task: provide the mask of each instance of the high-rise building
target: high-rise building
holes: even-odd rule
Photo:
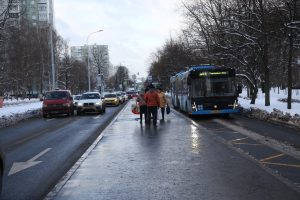
[[[25,14],[27,19],[32,22],[33,25],[47,25],[49,24],[54,25],[54,19],[53,4],[53,0],[21,0],[22,2],[22,8],[26,9],[25,10]]]
[[[93,44],[95,45],[73,46],[71,48],[71,56],[72,58],[83,62],[87,62],[88,52],[88,46],[90,51],[89,56],[89,64],[91,71],[91,76],[93,80],[96,80],[96,78],[98,74],[102,74],[104,79],[105,83],[107,83],[109,75],[109,58],[108,45],[99,45]]]
[[[54,23],[54,22],[53,0],[0,0],[0,14],[5,12],[8,13],[0,16],[3,18],[5,17],[9,19],[6,21],[10,24],[8,25],[14,24],[16,25],[19,21],[20,17],[25,18],[34,25],[47,25],[51,24],[53,27]]]
[[[20,15],[21,11],[20,0],[0,0],[0,16],[1,26],[7,25],[11,26],[12,25],[17,25],[18,23],[18,19]]]

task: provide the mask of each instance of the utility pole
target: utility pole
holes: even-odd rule
[[[89,42],[89,38],[92,34],[103,31],[104,30],[99,30],[94,32],[93,32],[88,35],[87,38],[87,42],[86,40],[88,51],[87,66],[88,70],[87,68],[88,72],[88,87],[90,93],[91,90],[91,84],[90,69],[90,61],[89,63],[90,55],[90,51]]]
[[[50,44],[51,61],[52,77],[52,89],[53,91],[56,87],[55,70],[55,64],[54,55],[53,38],[53,16],[54,10],[53,1],[55,0],[50,0],[52,1],[49,1],[49,25],[50,37],[49,35],[50,42],[49,40]]]

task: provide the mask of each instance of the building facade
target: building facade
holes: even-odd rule
[[[21,18],[25,18],[34,25],[54,25],[54,19],[53,0],[0,0],[0,13],[5,13],[0,17],[4,18],[4,17],[8,19],[8,21],[9,25],[15,24],[16,26],[20,19]]]
[[[95,45],[73,46],[71,48],[71,58],[77,60],[88,63],[87,62],[88,54],[88,50],[90,51],[89,54],[89,63],[91,75],[91,78],[93,82],[97,82],[97,78],[99,74],[103,77],[104,84],[108,82],[109,72],[109,58],[108,45],[101,45],[93,44]]]

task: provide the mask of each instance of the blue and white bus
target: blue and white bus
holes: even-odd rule
[[[241,91],[241,88],[236,86],[235,78],[236,74],[234,69],[226,67],[221,67],[209,65],[203,65],[199,66],[194,66],[188,69],[187,71],[178,73],[170,78],[171,94],[172,103],[174,107],[191,115],[221,114],[239,113],[238,102],[238,95]]]

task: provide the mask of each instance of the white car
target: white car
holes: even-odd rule
[[[122,94],[126,102],[128,100],[128,96],[126,92],[122,92]]]
[[[74,108],[76,109],[78,101],[80,100],[81,96],[82,95],[73,95],[73,100]]]
[[[79,115],[85,112],[91,112],[104,113],[106,108],[106,107],[105,103],[101,97],[100,93],[96,92],[85,92],[87,93],[83,93],[77,103],[77,115]]]

